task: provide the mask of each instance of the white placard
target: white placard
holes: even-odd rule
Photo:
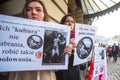
[[[93,73],[92,80],[98,80],[101,75],[101,80],[107,80],[107,70],[106,57],[106,49],[102,47],[95,47],[94,50],[94,66]]]
[[[68,65],[68,56],[63,53],[63,50],[66,45],[69,44],[70,32],[70,28],[67,26],[53,23],[38,21],[21,18],[13,17],[12,16],[0,15],[0,72],[15,71],[35,70],[50,70],[63,69],[67,69]]]
[[[96,34],[96,27],[90,25],[80,24],[76,24],[75,35],[75,41],[77,45],[77,48],[75,50],[74,63],[72,64],[77,65],[90,61],[92,53],[94,42],[95,44]]]

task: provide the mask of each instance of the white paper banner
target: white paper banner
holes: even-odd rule
[[[106,49],[101,47],[95,47],[94,50],[94,64],[93,75],[92,80],[98,80],[101,74],[102,80],[107,80],[107,71],[106,58]]]
[[[14,17],[2,15],[0,15],[0,72],[11,71],[15,71],[34,70],[45,70],[67,69],[68,65],[68,56],[63,53],[63,50],[66,45],[69,44],[70,30],[71,29],[67,26],[58,24],[32,20]]]
[[[93,48],[94,43],[96,38],[96,27],[94,27],[90,25],[80,24],[76,24],[75,35],[75,41],[77,45],[77,48],[75,50],[74,63],[72,64],[77,65],[90,61]]]

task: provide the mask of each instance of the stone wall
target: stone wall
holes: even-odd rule
[[[22,10],[25,3],[25,0],[12,0],[2,3],[0,3],[0,14],[13,15],[13,16],[17,15],[21,15],[19,14],[23,11]]]
[[[50,21],[55,22],[60,22],[61,18],[68,13],[68,6],[67,5],[68,1],[66,0],[42,0],[45,4],[47,10],[50,18]]]
[[[40,0],[44,2],[46,8],[49,15],[49,19],[51,22],[55,22],[59,23],[62,17],[67,14],[69,13],[73,15],[74,16],[75,16],[77,22],[79,23],[83,23],[83,14],[81,9],[79,8],[81,7],[77,7],[75,1],[76,0]],[[26,0],[11,0],[4,3],[1,3],[0,6],[0,14],[4,14],[14,16],[21,16],[22,10]]]
[[[68,13],[73,15],[76,19],[76,22],[79,23],[83,23],[83,12],[81,8],[77,6],[75,0],[68,0]]]
[[[40,0],[44,2],[46,8],[49,15],[49,18],[51,22],[58,22],[56,23],[60,22],[60,19],[65,15],[68,13],[68,8],[67,3],[68,5],[68,0]],[[26,0],[12,0],[8,1],[4,3],[0,4],[0,14],[4,14],[14,16],[21,16],[21,15],[23,8],[24,5]]]

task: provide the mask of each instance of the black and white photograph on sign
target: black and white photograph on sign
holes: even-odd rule
[[[38,49],[43,45],[43,41],[41,37],[38,35],[31,35],[27,40],[27,45],[32,49]]]
[[[55,65],[59,64],[60,65],[64,65],[65,63],[65,54],[63,52],[64,49],[66,44],[66,34],[68,33],[58,31],[50,30],[45,30],[44,45],[43,55],[42,64],[45,65]]]
[[[93,42],[91,38],[89,37],[84,37],[80,40],[79,41],[77,45],[77,49],[76,47],[77,54],[80,59],[84,59],[88,57],[91,52],[93,46]]]
[[[95,61],[104,61],[105,59],[105,55],[104,54],[106,53],[105,49],[100,47],[101,48],[97,47],[99,48],[95,47],[94,51],[95,53]]]
[[[101,58],[101,60],[103,60],[105,56],[104,55],[104,50],[102,50],[99,54]]]

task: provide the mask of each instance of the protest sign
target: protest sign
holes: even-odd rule
[[[107,80],[107,71],[106,58],[106,49],[102,47],[95,47],[94,52],[94,62],[93,75],[92,80]]]
[[[77,65],[90,61],[91,60],[92,50],[93,52],[93,47],[95,42],[96,36],[96,27],[90,25],[80,24],[76,24],[75,33],[75,42],[77,45],[76,49],[75,50],[74,63],[72,64]]]
[[[63,53],[63,50],[68,43],[69,45],[70,32],[70,28],[67,26],[53,23],[38,21],[21,18],[13,17],[12,16],[0,15],[0,55],[0,72],[11,71],[16,71],[35,70],[44,70],[63,69],[67,69],[68,65],[68,56]]]

